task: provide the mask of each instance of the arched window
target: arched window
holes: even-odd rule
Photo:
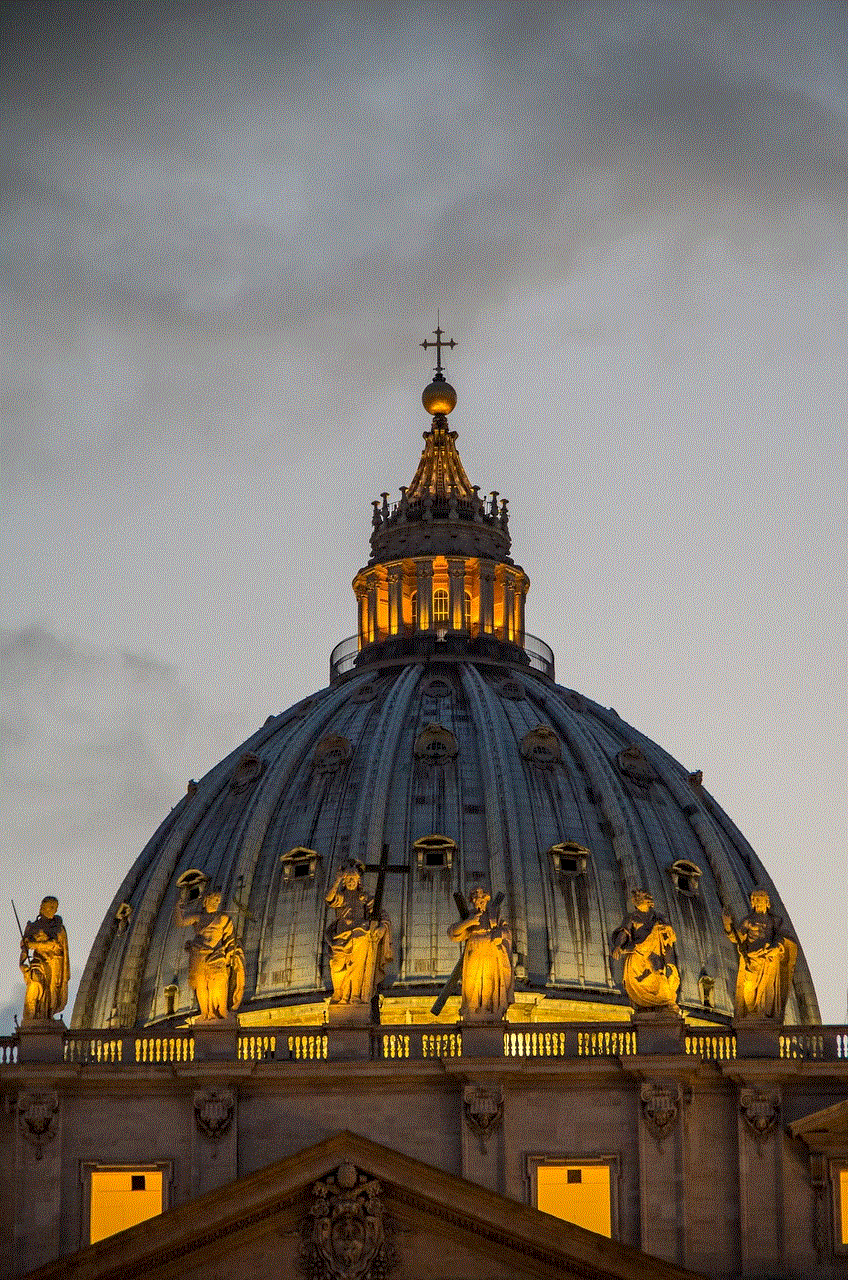
[[[447,623],[449,620],[449,602],[448,591],[442,587],[434,591],[433,596],[433,623]]]
[[[464,592],[464,627],[467,631],[471,629],[472,613],[472,607],[471,596],[469,592]]]
[[[419,627],[418,595],[417,591],[413,591],[411,597],[411,610],[412,626],[416,631]]]

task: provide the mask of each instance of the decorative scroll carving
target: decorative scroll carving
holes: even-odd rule
[[[313,760],[313,770],[319,774],[331,774],[342,768],[350,760],[352,753],[352,747],[350,741],[341,735],[331,734],[324,738],[317,744]]]
[[[17,1120],[20,1133],[35,1149],[36,1159],[41,1160],[45,1144],[55,1138],[58,1126],[59,1110],[59,1103],[56,1091],[46,1092],[23,1092],[18,1097],[16,1107]]]
[[[501,1124],[503,1116],[503,1092],[501,1086],[486,1086],[467,1084],[463,1091],[463,1108],[465,1119],[471,1130],[479,1137],[482,1153],[486,1154],[488,1141]]]
[[[683,1100],[683,1091],[680,1084],[663,1085],[651,1082],[646,1082],[641,1085],[640,1100],[643,1118],[649,1129],[658,1142],[662,1142],[668,1134],[672,1132],[678,1120]]]
[[[552,765],[560,762],[562,757],[560,741],[556,734],[549,726],[539,725],[521,738],[520,751],[522,757],[532,763],[539,765]]]
[[[616,759],[620,771],[627,779],[643,789],[647,789],[658,777],[655,769],[640,747],[632,745],[619,752]]]
[[[741,1114],[750,1133],[761,1143],[777,1128],[780,1113],[779,1098],[773,1094],[762,1094],[751,1088],[744,1088],[740,1094],[740,1102]]]
[[[762,889],[756,887],[750,894],[751,912],[736,926],[728,909],[723,912],[724,931],[735,944],[739,958],[739,964],[735,994],[735,1016],[739,1019],[749,1017],[782,1020],[790,989],[798,951],[797,944],[782,932],[783,921],[771,911],[769,895]]]
[[[416,757],[431,765],[440,765],[457,756],[458,752],[458,745],[455,737],[448,729],[436,723],[430,723],[422,731],[416,740],[414,750]]]
[[[194,1093],[194,1109],[197,1126],[201,1133],[216,1143],[229,1129],[233,1119],[235,1108],[235,1096],[232,1090],[211,1087]]]
[[[242,794],[254,786],[264,772],[267,762],[251,752],[246,752],[241,756],[231,777],[230,784],[230,791],[234,794]]]
[[[67,1002],[70,971],[67,936],[61,917],[57,915],[58,899],[48,895],[42,901],[39,913],[35,921],[28,921],[21,935],[19,968],[25,979],[26,989],[23,1017],[23,1024],[49,1021],[64,1009]]]
[[[384,1216],[381,1184],[345,1161],[334,1174],[313,1184],[313,1204],[303,1225],[301,1253],[302,1268],[308,1280],[382,1280],[398,1265],[390,1230]]]

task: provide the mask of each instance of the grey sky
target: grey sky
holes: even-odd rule
[[[325,681],[328,649],[355,626],[350,578],[366,557],[370,498],[410,480],[426,423],[418,398],[430,367],[417,344],[434,327],[436,306],[459,343],[448,367],[461,397],[453,421],[471,478],[510,497],[515,553],[531,576],[530,629],[554,645],[559,680],[609,704],[693,768],[750,839],[780,885],[812,966],[826,1021],[844,1020],[846,984],[842,548],[844,535],[838,443],[845,415],[846,24],[842,5],[511,5],[109,7],[95,25],[65,5],[61,27],[27,30],[23,7],[5,31],[3,259],[7,620],[4,879],[28,916],[48,888],[59,895],[78,970],[122,873],[183,788],[268,716]],[[0,1004],[19,1000],[13,925],[0,917]]]

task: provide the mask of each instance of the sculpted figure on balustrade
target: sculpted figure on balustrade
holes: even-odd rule
[[[783,932],[783,921],[772,912],[768,894],[762,888],[755,888],[750,895],[751,911],[739,924],[735,924],[731,913],[726,908],[723,914],[723,928],[736,947],[739,961],[735,994],[735,1017],[740,1018],[757,1018],[782,1019],[788,997],[797,956],[797,944]]]
[[[58,899],[48,895],[42,901],[36,921],[28,921],[21,934],[20,955],[20,968],[26,984],[23,1024],[48,1021],[64,1009],[67,1002],[70,971],[67,936],[61,917],[57,915]]]

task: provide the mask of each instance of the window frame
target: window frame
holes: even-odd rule
[[[140,1174],[159,1172],[162,1177],[162,1206],[160,1212],[141,1222],[148,1222],[165,1213],[173,1206],[173,1187],[174,1159],[168,1159],[159,1161],[131,1162],[125,1163],[97,1161],[80,1161],[81,1200],[80,1227],[80,1248],[90,1247],[92,1190],[92,1173],[97,1172],[111,1173]],[[112,1237],[106,1236],[102,1240],[107,1240]]]
[[[603,1166],[609,1168],[610,1180],[610,1239],[620,1240],[620,1196],[621,1158],[618,1153],[580,1152],[563,1152],[525,1153],[525,1178],[529,1206],[538,1210],[538,1171],[540,1167]]]

